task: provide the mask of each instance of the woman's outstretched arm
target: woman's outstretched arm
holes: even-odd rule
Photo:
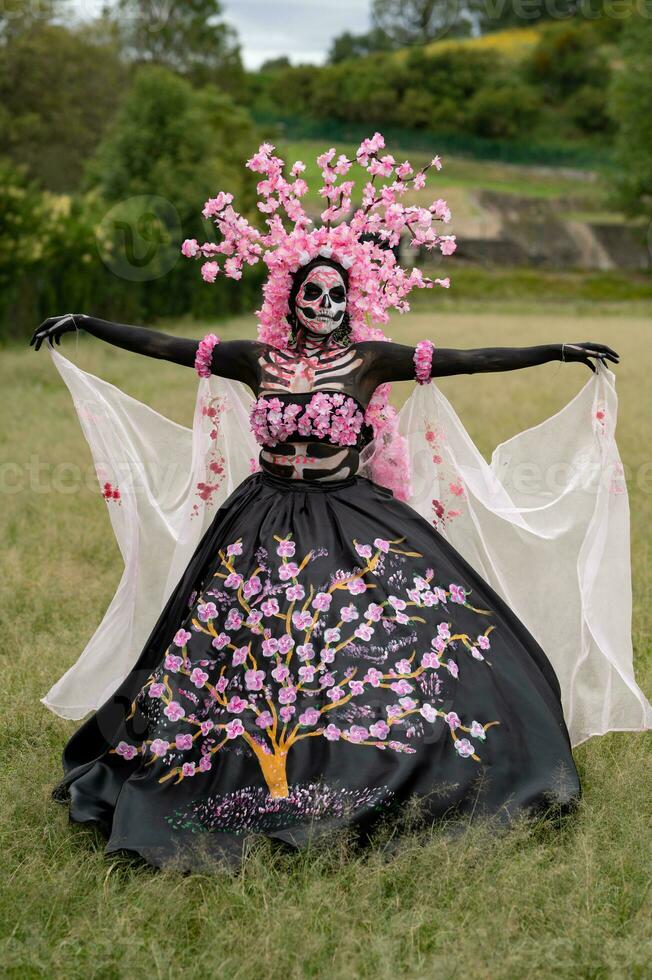
[[[586,364],[591,370],[595,371],[594,361],[619,363],[619,355],[608,346],[594,342],[552,344],[524,347],[500,347],[469,349],[435,348],[433,352],[431,376],[435,377],[486,372],[499,372],[519,369],[538,365],[553,361],[577,362]],[[411,380],[416,375],[413,360],[415,347],[391,343],[372,342],[375,348],[371,362],[370,370],[378,384],[388,381]]]
[[[147,356],[171,361],[186,367],[194,367],[199,341],[175,336],[142,327],[116,323],[83,314],[66,314],[62,316],[48,318],[37,328],[30,342],[37,351],[46,340],[59,344],[63,334],[79,329],[122,349]],[[222,342],[213,349],[213,373],[222,377],[242,381],[253,386],[256,380],[258,350],[260,345],[253,341],[243,340],[235,340]]]

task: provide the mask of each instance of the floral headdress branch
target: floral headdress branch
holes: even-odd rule
[[[259,313],[259,340],[282,348],[287,345],[290,330],[287,318],[293,277],[299,268],[319,256],[339,262],[349,273],[347,303],[353,340],[384,339],[382,331],[368,323],[387,323],[392,308],[402,313],[410,309],[406,298],[413,288],[449,287],[449,279],[428,279],[415,267],[408,273],[398,262],[392,249],[399,244],[402,234],[408,233],[411,245],[451,255],[456,247],[454,235],[440,235],[433,226],[434,222],[449,223],[451,215],[445,200],[436,200],[428,207],[404,206],[399,199],[408,191],[424,189],[429,169],[441,170],[439,156],[416,172],[408,161],[398,164],[390,154],[379,156],[386,144],[380,132],[362,142],[356,153],[357,164],[367,173],[360,207],[346,220],[351,211],[354,181],[341,179],[348,174],[354,162],[332,148],[317,158],[324,182],[318,192],[328,205],[321,213],[322,227],[314,227],[301,202],[309,187],[301,175],[306,167],[300,160],[293,164],[286,178],[284,160],[273,154],[274,146],[265,142],[245,165],[262,178],[257,185],[259,211],[266,216],[267,231],[260,230],[232,208],[233,195],[223,192],[206,202],[202,215],[213,220],[220,234],[220,242],[199,244],[194,238],[184,241],[181,252],[187,257],[203,259],[202,276],[206,282],[214,282],[220,272],[219,256],[223,256],[223,275],[240,280],[244,266],[264,261],[270,272],[263,289],[264,301]]]

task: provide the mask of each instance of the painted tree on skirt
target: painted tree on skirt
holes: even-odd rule
[[[150,676],[131,707],[131,718],[140,707],[159,734],[136,745],[122,741],[111,751],[127,759],[144,756],[148,766],[160,761],[167,769],[159,782],[178,782],[210,772],[219,750],[241,738],[255,755],[272,798],[288,797],[287,758],[294,744],[316,736],[359,746],[406,753],[417,751],[408,741],[418,732],[414,723],[446,725],[459,756],[480,761],[470,738],[485,741],[487,729],[498,722],[463,724],[456,713],[431,704],[440,688],[438,670],[456,679],[459,665],[447,655],[451,644],[461,643],[474,659],[483,660],[492,626],[476,636],[451,631],[450,605],[462,605],[478,614],[486,612],[470,605],[464,587],[450,583],[447,589],[435,584],[433,570],[414,576],[413,586],[378,602],[351,602],[374,588],[374,569],[389,555],[422,556],[400,549],[402,539],[354,545],[362,563],[350,572],[339,572],[322,592],[301,581],[308,566],[324,552],[314,548],[299,560],[292,537],[275,536],[275,552],[280,560],[274,568],[262,558],[246,576],[241,568],[244,546],[241,538],[219,552],[220,566],[213,577],[218,581],[194,599],[188,624],[177,632],[161,667]],[[427,649],[404,656],[405,639],[391,640],[395,627],[426,622],[418,610],[435,605],[449,611]],[[356,660],[364,659],[364,649],[383,628],[382,646],[385,653],[382,668],[352,663],[346,652],[355,646]],[[373,701],[377,717],[369,725],[341,721],[346,712],[364,704]]]

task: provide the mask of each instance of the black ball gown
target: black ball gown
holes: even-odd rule
[[[262,470],[247,477],[217,512],[163,610],[137,662],[117,691],[73,734],[63,751],[64,778],[53,794],[68,805],[72,822],[100,824],[108,838],[106,853],[127,850],[155,865],[197,870],[214,860],[237,865],[251,836],[263,835],[297,848],[336,828],[349,827],[364,841],[381,821],[417,801],[420,818],[433,822],[446,815],[492,816],[504,821],[519,813],[572,807],[581,792],[562,709],[559,683],[546,654],[504,601],[430,524],[386,489],[359,475],[332,481],[289,480]]]

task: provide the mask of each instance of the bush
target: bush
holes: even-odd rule
[[[202,282],[197,265],[182,258],[179,251],[183,237],[214,238],[214,227],[200,216],[204,201],[222,188],[237,196],[237,207],[246,212],[254,207],[256,177],[242,166],[256,146],[256,135],[249,116],[214,89],[194,90],[188,83],[163,69],[149,68],[138,74],[132,91],[87,174],[87,192],[76,196],[55,196],[38,188],[23,171],[6,161],[0,169],[0,219],[5,230],[0,249],[0,337],[26,336],[47,316],[72,310],[114,319],[149,324],[159,316],[193,314],[212,317],[253,307],[264,270],[253,269],[239,284],[221,281],[210,287]],[[152,250],[141,261],[143,243]],[[165,207],[156,210],[161,198]]]
[[[608,84],[610,70],[609,65],[601,51],[596,47],[594,31],[586,29],[587,25],[567,23],[546,28],[538,44],[524,62],[523,67],[526,80],[538,87],[546,100],[555,103],[564,100],[586,86],[604,90]]]
[[[637,216],[643,214],[652,216],[652,114],[649,109],[652,102],[652,20],[642,16],[632,16],[623,30],[621,47],[623,64],[621,69],[614,79],[611,95],[611,112],[617,127],[616,151],[619,168],[616,178],[618,202],[628,214]]]
[[[541,102],[536,91],[524,87],[516,88],[512,87],[494,88],[487,87],[480,90],[472,97],[466,109],[467,129],[481,137],[501,139],[514,139],[526,135],[536,123],[541,112]]]

